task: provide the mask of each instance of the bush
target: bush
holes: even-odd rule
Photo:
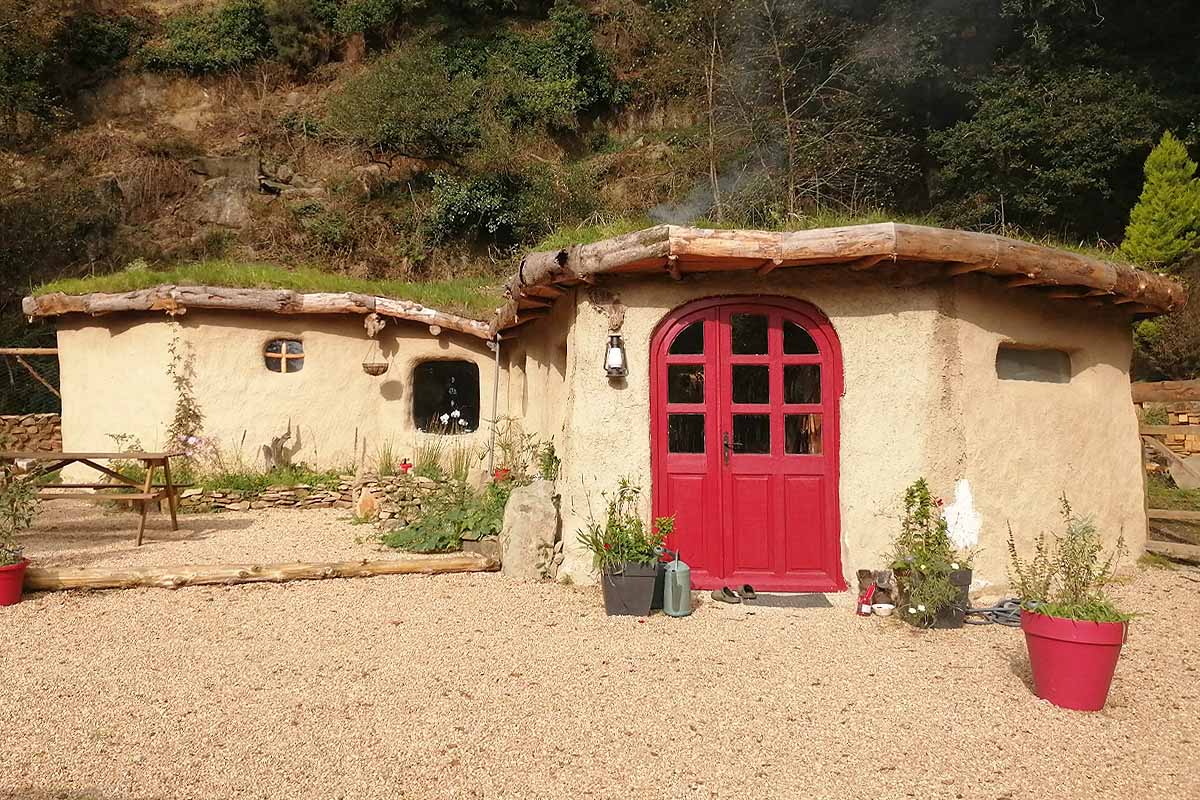
[[[273,0],[268,9],[267,20],[272,46],[279,60],[298,71],[307,71],[329,60],[337,39],[333,28],[337,15],[337,0]]]
[[[950,540],[947,522],[942,512],[942,500],[934,499],[925,480],[921,478],[907,488],[904,499],[904,513],[900,532],[893,541],[890,566],[895,575],[901,601],[902,619],[913,624],[929,626],[958,599],[958,590],[949,578],[952,571],[971,568],[972,553],[957,551]]]
[[[1200,182],[1195,179],[1197,164],[1189,158],[1186,147],[1168,130],[1145,161],[1145,184],[1139,200],[1132,210],[1121,249],[1122,254],[1138,263],[1167,267],[1195,249],[1200,238]]]
[[[451,74],[446,65],[443,48],[422,40],[406,44],[379,60],[365,72],[349,82],[329,103],[327,126],[330,131],[368,146],[415,158],[455,161],[471,147],[478,134],[476,111],[478,83],[468,76]]]
[[[167,20],[162,36],[147,44],[142,51],[142,59],[148,68],[158,70],[177,70],[190,74],[218,73],[237,68],[272,54],[272,44],[263,0],[230,0],[221,6],[213,9],[196,9],[179,14]]]
[[[70,63],[80,69],[93,72],[106,70],[131,53],[141,32],[141,24],[133,17],[91,13],[84,13],[69,19],[60,36],[59,44]]]
[[[422,506],[422,517],[404,528],[382,535],[381,540],[385,545],[402,550],[421,553],[444,552],[461,549],[463,534],[471,533],[480,537],[499,534],[502,525],[504,509],[512,490],[511,482],[491,482],[481,491],[474,490],[463,480],[450,480],[425,497]]]
[[[23,557],[23,548],[15,539],[16,534],[32,525],[37,505],[36,490],[31,481],[22,476],[17,475],[13,466],[9,464],[0,464],[0,567],[19,563]]]

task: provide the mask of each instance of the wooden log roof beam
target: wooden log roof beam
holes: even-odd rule
[[[492,337],[487,323],[436,310],[411,301],[353,293],[300,293],[287,290],[165,285],[153,288],[121,293],[97,293],[78,295],[55,293],[26,297],[22,303],[23,312],[29,317],[45,317],[76,313],[95,315],[125,312],[161,311],[174,315],[183,314],[192,309],[263,312],[285,314],[376,314],[402,320],[412,321],[485,339]]]
[[[917,269],[943,278],[978,272],[1004,279],[1006,287],[1077,287],[1091,297],[1106,296],[1124,300],[1141,313],[1165,313],[1181,308],[1187,297],[1178,281],[1124,264],[991,234],[894,223],[880,223],[791,232],[699,229],[681,226],[661,225],[599,242],[528,254],[507,288],[510,299],[520,297],[530,287],[547,283],[568,283],[612,272],[625,273],[678,268],[681,273],[692,269],[755,270],[761,277],[783,267],[836,266],[867,271],[889,260],[901,268]],[[503,329],[515,321],[515,304],[500,309],[493,327]],[[929,271],[930,265],[943,265],[940,270]]]

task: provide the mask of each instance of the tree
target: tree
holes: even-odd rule
[[[1190,159],[1183,143],[1168,130],[1145,161],[1145,183],[1141,196],[1132,210],[1121,251],[1125,256],[1138,263],[1160,266],[1169,266],[1196,248],[1200,242],[1200,183],[1195,178],[1197,164]]]

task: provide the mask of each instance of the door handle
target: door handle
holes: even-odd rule
[[[727,432],[723,432],[723,442],[722,446],[723,452],[723,459],[725,464],[728,465],[729,463],[732,446],[730,440],[730,434]]]

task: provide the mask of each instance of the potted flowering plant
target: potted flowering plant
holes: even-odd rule
[[[922,477],[906,489],[900,534],[894,539],[890,563],[896,580],[901,618],[920,627],[953,628],[961,627],[970,603],[968,593],[972,578],[972,553],[967,550],[958,550],[951,541],[941,499],[933,498],[926,481]]]
[[[23,555],[23,548],[15,538],[16,533],[32,525],[36,506],[36,491],[31,482],[17,475],[12,465],[4,464],[0,466],[0,606],[12,605],[20,601],[25,570],[29,562]]]
[[[650,612],[659,557],[656,551],[663,541],[664,532],[673,522],[672,518],[659,519],[648,529],[637,511],[641,490],[627,478],[621,478],[616,492],[603,494],[605,501],[605,516],[601,521],[593,517],[579,535],[579,540],[593,555],[594,566],[600,574],[606,612],[610,615],[628,615],[645,616]]]
[[[1089,518],[1074,515],[1065,496],[1061,499],[1065,530],[1063,537],[1038,536],[1032,558],[1027,561],[1018,556],[1012,532],[1009,528],[1010,581],[1021,602],[1021,626],[1024,631],[1036,695],[1058,706],[1076,710],[1099,711],[1105,704],[1131,617],[1118,609],[1104,591],[1125,546],[1121,536],[1109,556],[1102,558],[1102,546],[1095,525]]]

